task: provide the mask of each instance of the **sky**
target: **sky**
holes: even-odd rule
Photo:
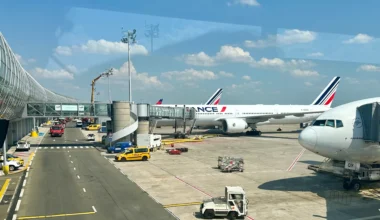
[[[380,7],[380,2],[371,1],[365,5],[352,1],[335,1],[331,3],[316,2],[307,4],[295,0],[286,2],[255,0],[229,0],[163,1],[158,5],[151,1],[115,1],[110,5],[101,1],[93,1],[91,5],[83,1],[69,1],[58,3],[37,0],[32,3],[5,3],[0,12],[0,30],[23,66],[41,85],[55,92],[89,102],[91,93],[91,80],[112,68],[113,75],[109,77],[110,95],[108,91],[108,78],[102,77],[96,83],[95,100],[105,102],[109,100],[129,100],[128,78],[128,45],[120,41],[126,31],[136,29],[136,42],[130,45],[132,84],[132,97],[135,102],[155,103],[159,99],[163,98],[165,104],[203,104],[219,87],[224,89],[220,104],[310,104],[335,75],[342,77],[333,106],[360,99],[379,96],[380,92],[377,87],[380,79],[379,40],[380,30],[376,30],[375,8]],[[152,40],[145,33],[152,26],[158,25],[158,36]]]

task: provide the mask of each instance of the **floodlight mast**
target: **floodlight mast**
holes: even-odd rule
[[[135,44],[136,42],[136,29],[132,29],[134,30],[132,31],[123,32],[124,36],[121,40],[121,42],[126,43],[128,46],[128,65],[129,83],[129,102],[132,103],[132,95],[131,80],[132,76],[131,78],[130,63],[130,44]]]
[[[149,24],[151,25],[147,25],[145,21],[146,32],[145,30],[145,36],[149,38],[150,38],[151,42],[151,53],[153,53],[153,40],[154,38],[158,38],[159,36],[159,24],[155,25]]]

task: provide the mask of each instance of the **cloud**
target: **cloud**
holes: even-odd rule
[[[219,74],[220,76],[227,77],[234,77],[234,74],[233,73],[229,73],[224,71],[220,71]]]
[[[197,54],[194,54],[184,55],[183,58],[187,64],[198,66],[213,66],[217,65],[226,61],[232,62],[236,62],[247,63],[254,61],[249,52],[245,51],[241,48],[239,47],[235,47],[227,45],[223,45],[225,46],[221,46],[220,50],[217,52],[215,56],[210,56],[208,55],[204,52],[203,51]]]
[[[229,2],[226,4],[229,6],[233,6],[231,5],[237,4],[251,6],[260,6],[260,4],[256,1],[258,0],[233,0],[235,1]]]
[[[359,33],[359,34],[357,35],[353,38],[349,39],[345,41],[343,41],[343,43],[348,44],[363,44],[371,42],[373,39],[374,38],[368,35]]]
[[[374,72],[380,72],[380,68],[379,66],[371,65],[361,65],[357,70],[357,71],[361,71]]]
[[[73,65],[67,65],[66,67],[70,72],[74,73],[78,73],[78,69]]]
[[[171,71],[165,72],[161,74],[162,76],[171,80],[174,79],[182,81],[186,81],[205,80],[213,80],[218,78],[216,74],[214,72],[206,70],[184,69],[186,70],[180,71]]]
[[[215,60],[202,51],[203,52],[197,53],[199,54],[195,54],[185,55],[184,58],[186,63],[190,65],[201,66],[214,66],[215,64]]]
[[[244,43],[245,46],[251,48],[260,48],[277,46],[304,43],[308,43],[313,41],[316,39],[317,35],[315,32],[298,30],[299,29],[293,29],[291,30],[285,30],[283,34],[271,35],[269,35],[267,39],[254,41],[246,40]]]
[[[16,59],[20,62],[21,65],[27,65],[33,63],[37,62],[36,61],[36,60],[32,58],[25,60],[21,55],[17,54],[15,54]]]
[[[359,80],[355,78],[349,77],[347,77],[344,79],[348,82],[346,83],[353,84],[360,84]]]
[[[55,53],[59,55],[70,56],[72,55],[72,49],[70,47],[64,46],[57,46],[59,47],[55,48]]]
[[[132,83],[133,83],[132,87],[133,89],[140,88],[138,89],[150,88],[154,87],[155,88],[165,88],[165,84],[159,80],[157,76],[149,76],[149,74],[145,72],[139,74],[131,61],[131,66],[130,70],[132,75]],[[129,77],[128,72],[128,62],[124,62],[120,68],[114,68],[113,70],[113,74],[110,78],[110,81],[114,84],[118,84],[127,85]],[[105,82],[107,81],[102,81]]]
[[[74,75],[63,69],[55,70],[51,70],[39,68],[38,67],[32,70],[32,74],[37,78],[41,78],[56,79],[61,79],[72,80],[74,79]]]
[[[260,81],[247,81],[240,84],[232,84],[232,85],[227,87],[227,91],[237,92],[241,92],[247,90],[245,89],[249,89],[249,91],[260,92],[261,92],[260,85],[263,83]]]
[[[313,57],[320,57],[324,56],[324,54],[320,52],[314,52],[316,53],[311,53],[306,56]]]
[[[233,62],[243,62],[245,63],[250,62],[254,59],[250,56],[250,53],[246,51],[239,47],[235,47],[227,45],[223,45],[220,50],[216,55],[215,59],[220,60],[227,60]]]
[[[312,86],[313,84],[309,82],[308,82],[303,83],[307,86]]]
[[[241,78],[248,81],[251,80],[251,77],[247,75],[245,75]]]
[[[292,70],[291,73],[293,76],[300,77],[308,77],[319,76],[319,73],[316,71],[306,70],[294,69],[296,70]]]
[[[93,40],[88,40],[85,44],[70,46],[72,47],[64,46],[58,46],[55,50],[56,53],[60,55],[70,56],[73,55],[73,52],[77,51],[85,53],[94,54],[100,54],[104,55],[115,54],[124,54],[128,53],[128,45],[124,43],[120,42],[113,42],[102,39],[97,41]],[[147,49],[142,45],[136,44],[132,44],[130,50],[131,54],[137,55],[147,55],[148,53]]]

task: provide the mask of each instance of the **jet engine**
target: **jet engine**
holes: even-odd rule
[[[240,133],[244,131],[244,130],[248,128],[248,125],[246,121],[242,119],[232,118],[230,119],[224,119],[222,123],[223,127],[223,131],[227,133]]]

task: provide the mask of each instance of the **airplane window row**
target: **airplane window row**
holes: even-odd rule
[[[272,113],[267,112],[265,113],[259,113],[255,112],[257,113],[242,113],[245,114],[250,114],[248,115],[257,114],[274,114]]]
[[[326,120],[317,120],[311,125],[314,126],[326,126],[338,128],[343,127],[343,122],[341,120],[337,120],[330,119]]]

